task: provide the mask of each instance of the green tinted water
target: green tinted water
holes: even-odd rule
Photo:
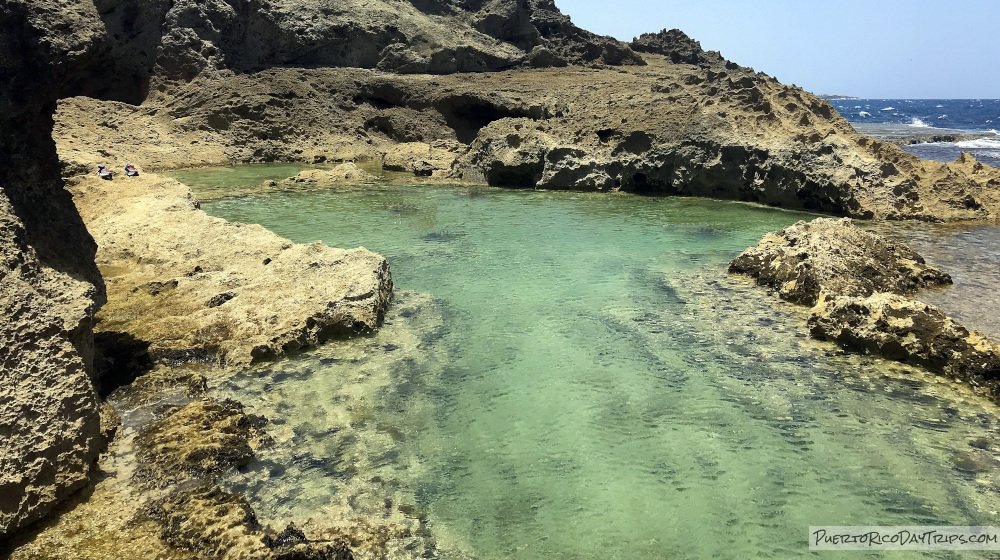
[[[388,257],[399,297],[380,334],[335,345],[215,382],[217,392],[238,398],[271,420],[276,444],[228,484],[248,494],[264,520],[314,517],[342,525],[354,514],[407,526],[414,541],[388,555],[499,558],[728,558],[808,556],[806,538],[809,525],[997,525],[1000,507],[995,408],[957,385],[893,364],[845,353],[807,338],[801,309],[769,299],[761,290],[725,275],[726,262],[766,233],[810,216],[734,203],[594,194],[488,190],[470,193],[461,187],[377,185],[340,192],[284,193],[204,203],[205,211],[230,220],[259,223],[297,242],[321,241],[337,247],[365,246]]]

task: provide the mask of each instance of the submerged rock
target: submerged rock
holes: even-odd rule
[[[773,288],[782,299],[805,305],[815,305],[822,295],[866,297],[879,292],[910,294],[925,287],[952,284],[951,276],[927,264],[921,256],[905,245],[892,242],[879,235],[867,232],[855,226],[850,219],[817,218],[811,222],[801,221],[780,231],[766,234],[757,247],[750,247],[730,263],[728,272],[750,275],[759,284]]]
[[[353,560],[353,555],[345,541],[314,541],[306,539],[304,534],[290,526],[276,536],[270,528],[261,525],[245,497],[225,492],[215,486],[208,485],[189,490],[175,492],[147,508],[146,515],[161,526],[161,537],[167,543],[179,549],[193,551],[198,557],[233,560]]]
[[[232,400],[218,402],[211,400],[198,400],[179,408],[163,419],[150,424],[135,439],[136,452],[141,464],[134,477],[151,487],[161,487],[195,478],[211,477],[226,469],[246,465],[253,457],[253,449],[267,443],[269,436],[262,430],[267,420],[244,412],[241,404]]]
[[[851,349],[868,351],[891,359],[910,362],[978,384],[985,381],[994,386],[1000,378],[1000,346],[975,331],[971,331],[949,318],[939,308],[894,294],[879,293],[868,297],[834,297],[823,300],[813,309],[809,324],[813,337],[834,341]]]

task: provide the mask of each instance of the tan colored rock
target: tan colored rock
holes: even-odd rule
[[[368,332],[376,328],[391,297],[392,283],[387,261],[363,248],[351,250],[333,249],[318,243],[298,246],[256,225],[232,223],[205,215],[184,185],[152,174],[106,182],[91,176],[80,180],[72,189],[78,206],[99,246],[97,261],[105,272],[110,299],[99,316],[99,330],[124,332],[149,343],[153,358],[190,359],[215,359],[234,366],[271,358],[336,337]]]
[[[783,85],[770,77],[723,61],[676,65],[658,54],[644,54],[648,65],[613,68],[550,68],[476,74],[436,75],[392,75],[354,68],[275,68],[255,74],[202,74],[189,83],[172,83],[121,118],[122,107],[68,100],[60,110],[57,138],[68,169],[99,159],[101,149],[117,158],[130,157],[150,170],[198,164],[221,156],[228,162],[299,161],[385,157],[389,167],[410,171],[421,161],[438,168],[430,173],[498,186],[635,192],[645,194],[700,196],[740,200],[860,218],[911,219],[931,221],[992,220],[1000,219],[1000,171],[965,157],[952,164],[921,160],[892,144],[858,135],[830,104],[797,87]],[[394,152],[414,145],[437,146],[458,158],[453,165],[413,154],[395,160]],[[93,126],[96,114],[110,126]],[[684,57],[695,52],[682,44]]]
[[[422,142],[405,142],[388,147],[382,157],[383,168],[388,171],[411,172],[419,176],[430,176],[436,171],[446,171],[451,169],[457,157],[455,153],[445,149],[437,148]]]
[[[0,282],[0,398],[0,539],[51,511],[54,506],[88,483],[101,443],[101,430],[97,396],[93,388],[84,359],[73,343],[85,315],[81,310],[76,324],[67,322],[73,295],[79,298],[76,303],[93,301],[87,290],[71,289],[85,284],[65,276],[48,285],[26,281],[16,273],[6,275]],[[54,298],[50,290],[60,285],[70,289]]]
[[[59,163],[51,134],[53,105],[58,96],[76,93],[98,94],[100,87],[88,77],[110,66],[108,37],[94,3],[84,0],[8,0],[0,8],[0,153],[3,161],[0,167],[0,543],[29,523],[42,518],[89,481],[101,442],[98,400],[91,381],[93,350],[92,318],[104,300],[104,287],[93,261],[95,247],[59,178]]]
[[[891,359],[910,362],[978,384],[986,383],[995,389],[1000,377],[1000,346],[976,331],[971,331],[949,318],[939,308],[894,294],[879,293],[866,298],[852,297],[836,297],[823,300],[813,309],[809,324],[814,337],[833,341],[852,349],[869,351]]]
[[[750,275],[759,284],[773,288],[779,297],[799,304],[814,305],[824,295],[866,297],[879,292],[911,294],[924,287],[951,284],[951,277],[938,269],[928,265],[919,254],[902,244],[894,243],[879,235],[861,230],[848,219],[819,218],[809,222],[801,221],[780,231],[765,234],[758,246],[749,248],[730,263],[728,272]]]
[[[339,165],[331,170],[319,169],[313,169],[300,172],[295,176],[281,181],[278,185],[295,185],[308,184],[311,186],[347,182],[370,182],[376,180],[375,176],[359,168],[353,163],[348,162]]]

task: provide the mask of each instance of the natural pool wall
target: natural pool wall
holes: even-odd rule
[[[460,187],[378,185],[338,192],[277,194],[204,203],[205,211],[232,220],[257,222],[297,242],[321,241],[339,247],[363,245],[390,258],[397,289],[404,292],[381,333],[215,381],[215,391],[238,398],[271,419],[276,445],[228,483],[250,495],[262,518],[294,517],[321,525],[361,513],[415,537],[395,552],[455,556],[463,550],[483,558],[617,558],[803,556],[808,525],[992,525],[998,522],[996,408],[960,386],[896,364],[842,353],[831,345],[811,342],[793,307],[759,297],[759,289],[725,275],[726,262],[760,236],[805,216],[746,205],[690,199],[648,199],[629,196],[464,189]]]

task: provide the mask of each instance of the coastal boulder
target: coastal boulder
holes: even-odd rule
[[[757,246],[749,248],[730,263],[728,272],[749,275],[760,285],[772,287],[782,299],[809,306],[815,305],[822,295],[866,297],[879,292],[910,294],[924,287],[951,284],[951,276],[926,264],[923,258],[909,247],[856,227],[850,219],[819,218],[810,222],[801,221],[780,231],[766,234]]]
[[[418,176],[430,176],[435,171],[450,170],[457,156],[453,151],[421,142],[407,142],[397,144],[387,147],[382,157],[382,164],[385,171],[412,172]]]
[[[979,333],[969,330],[953,320],[936,307],[894,294],[881,293],[866,297],[838,297],[825,299],[813,308],[809,324],[813,337],[830,340],[850,349],[867,351],[895,360],[908,362],[974,382],[989,381],[996,382],[1000,376],[1000,346]]]

